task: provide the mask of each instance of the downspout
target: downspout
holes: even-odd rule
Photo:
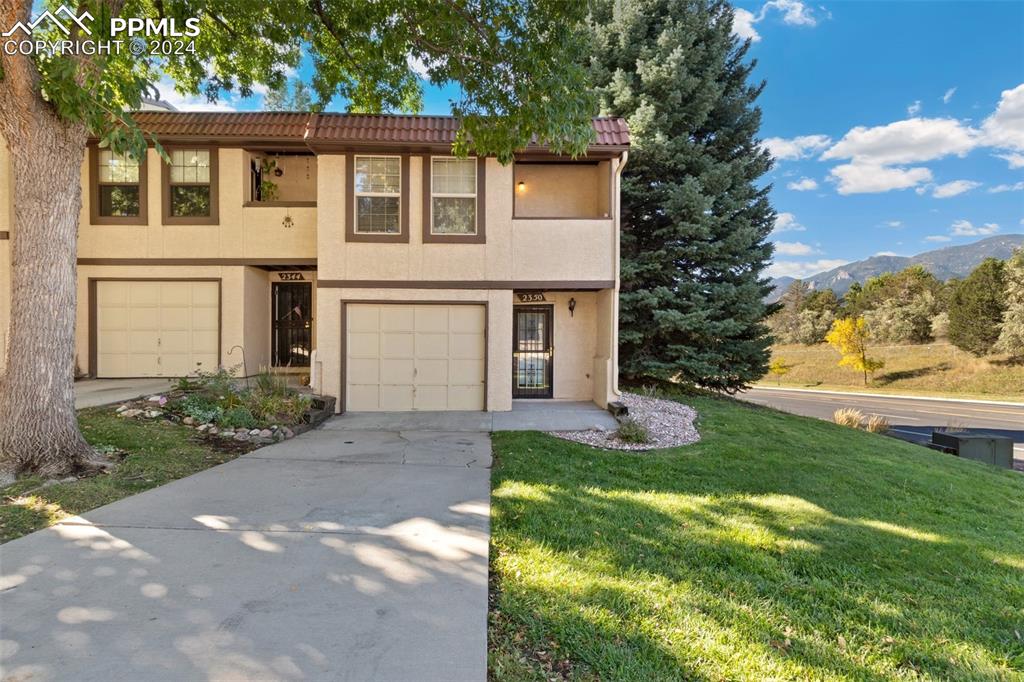
[[[613,325],[616,333],[612,341],[612,365],[613,369],[612,390],[615,396],[622,396],[619,387],[619,345],[618,341],[620,273],[621,269],[620,261],[621,239],[621,174],[628,161],[630,151],[624,150],[621,155],[621,159],[616,169],[615,186],[615,225],[614,244],[615,266],[615,282],[613,306]]]

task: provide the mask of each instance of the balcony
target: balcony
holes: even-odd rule
[[[246,153],[249,179],[245,207],[279,207],[316,206],[317,180],[317,157],[309,152],[279,151],[251,151]]]

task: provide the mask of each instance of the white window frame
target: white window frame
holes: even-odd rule
[[[475,236],[479,234],[479,182],[477,166],[478,162],[477,157],[469,157],[463,158],[451,156],[430,156],[430,234],[433,236],[448,237]],[[474,199],[474,220],[473,231],[464,233],[440,232],[435,231],[434,209],[433,198],[469,198]],[[464,161],[473,161],[473,176],[474,190],[473,194],[447,193],[435,193],[434,186],[433,163],[435,159],[452,159]]]
[[[393,236],[402,234],[402,220],[401,216],[402,206],[402,193],[404,189],[402,182],[402,157],[398,155],[369,154],[353,155],[353,185],[352,189],[354,198],[353,205],[353,233],[363,235]],[[358,159],[373,159],[376,158],[393,158],[399,161],[398,184],[398,194],[382,192],[364,192],[358,191]],[[358,220],[359,214],[359,197],[374,197],[397,198],[399,207],[398,232],[367,231],[361,230]]]

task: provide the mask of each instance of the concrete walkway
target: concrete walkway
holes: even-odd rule
[[[141,379],[85,379],[76,381],[74,385],[75,403],[77,409],[99,406],[166,392],[173,385],[169,379],[139,378]]]
[[[327,428],[260,450],[229,463],[96,510],[0,547],[3,577],[0,581],[0,677],[4,680],[389,680],[485,680],[490,442],[486,433]]]
[[[597,429],[614,430],[619,426],[613,415],[590,402],[562,401],[549,400],[523,401],[513,401],[513,410],[505,412],[435,412],[425,411],[403,412],[370,412],[348,413],[334,418],[324,426],[329,429],[390,429],[405,430],[430,429],[457,432],[486,432],[508,430],[568,431]]]

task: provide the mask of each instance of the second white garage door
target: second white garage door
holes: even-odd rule
[[[218,366],[219,323],[219,283],[215,281],[98,281],[96,285],[97,377],[179,377],[195,373],[199,369],[213,372]]]
[[[353,411],[484,410],[485,405],[485,334],[486,314],[484,305],[396,304],[347,304],[346,315],[346,409]]]

